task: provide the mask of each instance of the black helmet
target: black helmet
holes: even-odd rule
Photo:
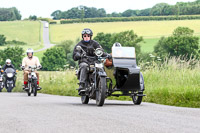
[[[87,28],[83,29],[83,30],[81,34],[82,34],[82,38],[84,34],[89,34],[87,35],[93,36],[93,33],[91,29]]]

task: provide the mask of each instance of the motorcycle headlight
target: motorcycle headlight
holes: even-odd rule
[[[95,51],[96,56],[102,56],[103,54],[103,49],[99,48],[98,47]]]
[[[9,77],[9,78],[13,77],[13,73],[7,73],[7,77]]]

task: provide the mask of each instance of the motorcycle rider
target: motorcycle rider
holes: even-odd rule
[[[82,40],[74,47],[73,56],[73,60],[76,61],[80,61],[78,62],[79,64],[80,77],[79,80],[79,89],[78,87],[79,95],[81,94],[79,93],[84,93],[85,91],[85,82],[87,81],[88,73],[88,59],[84,56],[95,56],[94,51],[94,50],[98,48],[102,48],[100,44],[94,40],[92,40],[93,33],[91,29],[87,28],[84,28],[81,34],[82,36]],[[76,48],[77,46],[81,46],[82,48],[86,53],[86,55],[84,55],[80,50],[79,52]],[[109,54],[105,53],[101,56],[107,56],[110,58],[112,57]]]
[[[35,66],[40,68],[42,67],[39,61],[38,57],[34,56],[33,55],[34,52],[32,48],[28,48],[26,52],[27,53],[27,57],[24,57],[22,61],[22,70],[24,70],[24,88],[22,89],[27,90],[28,88],[28,76],[29,72],[28,70],[29,66]],[[38,82],[37,80],[38,90],[42,89],[43,88],[39,87],[39,74],[36,70],[35,72],[37,77]]]
[[[4,68],[2,68],[4,72],[7,68],[13,68],[16,73],[16,70],[13,64],[11,64],[11,60],[10,59],[6,59],[6,64],[2,67]],[[13,77],[14,81],[14,86],[15,88],[16,76]],[[5,85],[6,78],[4,75],[3,78],[3,79]]]

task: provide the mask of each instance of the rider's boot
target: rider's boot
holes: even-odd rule
[[[39,86],[39,81],[37,81],[37,90],[41,90],[43,88]]]
[[[79,95],[86,93],[85,92],[85,83],[80,82],[79,85],[78,91]]]
[[[25,91],[28,90],[28,82],[24,81],[23,91],[24,89]]]

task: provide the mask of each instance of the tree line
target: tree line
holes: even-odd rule
[[[151,8],[149,8],[141,10],[133,10],[129,9],[121,13],[114,12],[110,14],[107,14],[104,8],[102,8],[98,9],[94,7],[90,7],[82,6],[72,8],[66,11],[57,10],[52,13],[51,15],[55,20],[62,19],[73,19],[80,18],[78,19],[90,18],[109,17],[124,17],[143,16],[157,16],[176,15],[196,15],[200,14],[200,0],[196,0],[195,2],[177,2],[176,5],[170,5],[166,3],[161,3],[157,4]]]
[[[0,8],[0,21],[8,21],[21,20],[21,16],[22,17],[19,10],[15,7],[11,7],[13,8]]]

